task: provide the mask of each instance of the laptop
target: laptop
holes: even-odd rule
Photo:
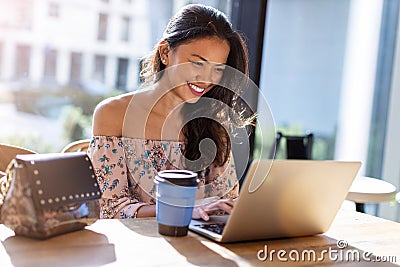
[[[189,226],[190,230],[218,242],[224,243],[242,241],[294,237],[314,235],[326,232],[329,228],[342,204],[355,177],[361,165],[359,162],[302,160],[256,160],[251,163],[248,170],[238,198],[231,214],[222,216],[210,216],[210,221],[192,220]]]

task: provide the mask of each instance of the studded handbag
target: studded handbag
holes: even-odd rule
[[[96,221],[99,216],[99,205],[98,200],[101,194],[91,162],[86,153],[73,152],[71,153],[60,153],[17,155],[8,166],[7,175],[2,182],[0,190],[0,222],[14,231],[16,235],[20,235],[42,239],[61,234],[82,229]]]

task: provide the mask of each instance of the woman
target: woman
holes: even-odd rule
[[[243,111],[238,104],[238,94],[218,84],[225,80],[232,80],[225,77],[226,69],[233,68],[248,76],[248,57],[243,38],[233,30],[225,15],[212,7],[200,5],[188,5],[181,9],[170,21],[164,33],[163,38],[157,45],[153,53],[144,63],[141,75],[144,81],[144,89],[105,100],[95,110],[93,122],[93,137],[88,153],[92,160],[102,193],[100,218],[126,218],[155,216],[155,187],[153,179],[159,170],[185,168],[198,172],[202,187],[198,191],[197,198],[219,197],[218,201],[195,207],[192,217],[208,220],[208,215],[220,211],[230,213],[234,204],[234,199],[238,194],[238,184],[231,149],[231,132],[234,127],[247,125],[250,121],[241,117]],[[212,140],[211,149],[202,149],[202,140]],[[223,112],[218,103],[226,105],[231,112]],[[212,100],[206,103],[199,100]]]

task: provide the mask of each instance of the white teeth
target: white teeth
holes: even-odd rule
[[[187,84],[191,87],[190,88],[199,93],[205,92],[203,91],[206,89],[197,86],[193,84],[189,83]]]

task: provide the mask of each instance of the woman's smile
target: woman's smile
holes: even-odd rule
[[[206,88],[205,87],[201,87],[192,83],[188,82],[187,83],[187,84],[191,91],[195,96],[201,96],[204,92]]]

